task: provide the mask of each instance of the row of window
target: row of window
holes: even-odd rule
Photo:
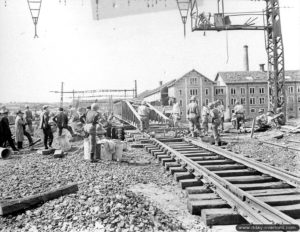
[[[198,94],[198,89],[190,89],[189,92],[191,96],[197,96]],[[209,89],[207,88],[205,88],[205,95],[209,95]],[[179,90],[179,94],[181,97],[183,93],[182,90]]]
[[[181,99],[179,99],[179,105],[182,106],[183,106],[183,100]],[[209,101],[210,100],[206,98],[205,100],[205,104],[208,105]],[[223,105],[223,101],[221,99],[221,101]]]
[[[263,87],[259,87],[258,92],[260,94],[264,94],[265,92],[265,88]],[[232,96],[233,95],[237,94],[236,88],[230,88],[230,92]],[[246,88],[242,87],[240,89],[240,94],[245,95],[246,93]],[[251,94],[255,94],[255,89],[254,87],[250,87],[249,89],[249,93]]]
[[[249,103],[250,105],[261,104],[265,104],[265,98],[263,97],[259,98],[257,104],[256,102],[256,98],[252,97],[249,98]],[[240,97],[240,102],[242,105],[246,105],[246,99],[247,98],[243,97],[241,99]],[[235,98],[231,98],[231,105],[234,105],[237,101],[237,99]]]
[[[215,94],[217,95],[221,95],[224,94],[224,89],[222,88],[216,88],[215,90]],[[239,93],[238,92],[236,88],[230,88],[230,93],[231,95],[235,95]],[[258,89],[258,93],[261,94],[265,94],[265,87],[259,87]],[[294,92],[294,86],[289,86],[288,88],[288,92],[289,94],[293,94]],[[240,89],[240,93],[241,95],[245,95],[246,93],[246,88],[242,87]],[[250,87],[249,90],[249,94],[255,94],[255,87]],[[297,87],[297,92],[300,93],[300,86]]]

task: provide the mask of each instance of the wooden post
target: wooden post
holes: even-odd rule
[[[251,137],[252,138],[254,133],[254,129],[256,120],[256,117],[254,117],[252,124]]]

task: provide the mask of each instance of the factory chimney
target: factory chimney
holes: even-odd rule
[[[162,86],[163,85],[163,81],[159,81],[159,86]]]
[[[264,69],[265,64],[259,64],[260,70],[261,72],[265,72],[265,67]]]
[[[244,45],[244,71],[249,71],[249,63],[248,50],[248,46],[246,45]]]

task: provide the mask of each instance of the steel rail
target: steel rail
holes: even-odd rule
[[[239,156],[236,154],[218,147],[213,147],[210,145],[201,141],[196,141],[192,139],[188,138],[184,138],[184,141],[188,142],[206,149],[212,152],[214,152],[223,156],[229,159],[231,159],[246,166],[259,171],[260,172],[269,175],[285,182],[299,189],[300,185],[300,178],[285,173],[273,168],[249,159],[244,157]]]
[[[199,180],[203,179],[214,186],[214,191],[222,198],[234,209],[250,223],[271,224],[299,224],[296,220],[284,214],[278,210],[257,199],[251,195],[240,189],[235,186],[229,182],[210,171],[204,167],[191,160],[172,148],[156,139],[150,139],[153,143],[167,151],[169,151],[169,155],[173,154],[172,157],[180,163],[183,161],[183,165],[186,165],[192,169],[188,171],[192,171]]]

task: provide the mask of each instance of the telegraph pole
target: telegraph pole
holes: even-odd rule
[[[64,84],[65,83],[61,82],[61,96],[60,103],[60,107],[63,107],[63,94]]]

